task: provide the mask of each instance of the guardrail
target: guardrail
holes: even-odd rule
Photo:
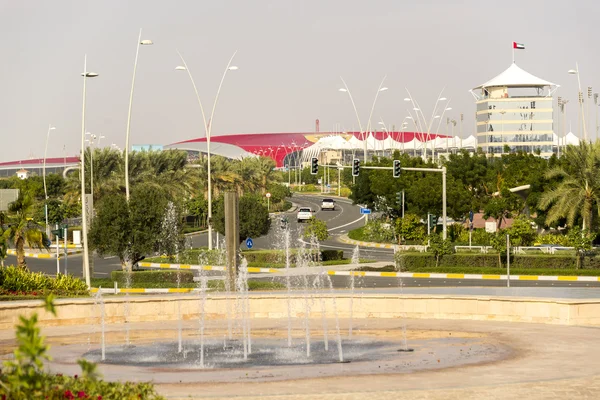
[[[479,249],[480,252],[486,254],[487,254],[492,247],[490,246],[454,246],[455,252],[457,252],[460,250],[466,250],[470,251]]]

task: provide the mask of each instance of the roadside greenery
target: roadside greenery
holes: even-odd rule
[[[8,266],[0,269],[0,294],[7,296],[29,296],[36,297],[45,296],[51,294],[58,296],[80,296],[89,294],[85,282],[71,275],[59,274],[56,278],[52,278],[40,272],[31,272],[15,266]]]
[[[313,217],[310,218],[306,227],[303,233],[303,237],[306,239],[315,239],[319,241],[326,241],[329,237],[329,233],[327,229],[327,225],[325,221]]]
[[[47,399],[51,400],[66,399],[119,400],[145,399],[150,400],[160,400],[165,399],[156,393],[151,383],[107,382],[102,380],[95,364],[83,359],[76,361],[81,368],[81,374],[72,377],[60,374],[53,374],[44,371],[44,362],[52,359],[48,353],[49,347],[45,342],[38,324],[38,314],[34,313],[30,318],[20,316],[16,331],[17,348],[14,352],[14,360],[5,361],[3,367],[0,371],[0,398],[14,400]],[[45,298],[45,310],[57,316],[52,295]]]

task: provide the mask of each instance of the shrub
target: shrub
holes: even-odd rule
[[[70,377],[59,374],[50,374],[43,371],[43,361],[51,359],[48,353],[48,347],[40,333],[37,312],[28,319],[20,315],[20,321],[16,328],[16,339],[19,347],[14,351],[14,360],[6,361],[0,372],[0,398],[15,400],[44,399],[54,400],[63,399],[76,399],[76,398],[113,400],[120,399],[140,399],[157,400],[164,399],[155,392],[153,385],[149,383],[113,382],[106,382],[101,380],[94,364],[82,359],[77,361],[82,370],[81,376]],[[56,316],[52,297],[47,297],[45,304],[45,309]]]
[[[304,231],[303,236],[304,238],[309,239],[315,238],[319,241],[324,241],[328,239],[329,235],[327,228],[327,224],[322,220],[313,217],[309,219],[308,225]]]
[[[142,271],[133,271],[131,274],[131,285],[140,285],[149,284],[154,286],[157,284],[171,283],[172,284],[178,282],[178,274],[180,284],[185,284],[194,283],[193,279],[194,275],[192,271],[188,270],[158,270],[148,271],[144,270]],[[126,286],[127,273],[124,271],[116,270],[111,272],[111,279],[116,282],[121,286]]]
[[[380,219],[375,219],[369,221],[364,227],[362,233],[364,240],[372,242],[394,242],[394,230],[391,225]]]
[[[577,269],[577,263],[576,257],[568,255],[511,255],[511,268],[524,268],[533,270],[538,269]],[[498,254],[471,253],[467,254],[456,253],[443,256],[440,260],[439,267],[466,268],[493,267],[498,267]],[[395,256],[396,266],[399,271],[415,271],[431,269],[435,269],[435,258],[432,254],[424,253],[412,253],[398,252]],[[600,257],[586,256],[581,260],[581,268],[586,269],[600,269]],[[506,257],[501,257],[501,263],[503,269],[506,265]]]
[[[396,221],[396,230],[401,238],[406,241],[420,241],[424,239],[426,235],[426,229],[425,225],[421,222],[421,218],[414,214],[405,214],[404,218],[398,218]]]
[[[343,197],[349,197],[352,192],[351,189],[346,187],[342,187],[340,190],[340,196]]]
[[[341,250],[322,250],[321,253],[321,260],[325,262],[326,261],[339,260],[343,260],[343,251]]]
[[[40,272],[32,272],[13,266],[9,266],[4,268],[0,269],[0,288],[7,292],[13,292],[26,294],[35,292],[40,294],[45,293],[52,293],[63,296],[88,294],[87,285],[81,280],[71,275],[58,274],[57,278],[52,278]]]

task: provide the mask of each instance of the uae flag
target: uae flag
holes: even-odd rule
[[[513,43],[513,49],[525,49],[525,45],[520,43],[514,42]]]

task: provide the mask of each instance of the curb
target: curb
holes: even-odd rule
[[[342,243],[357,245],[363,247],[381,248],[390,249],[395,249],[397,245],[391,244],[378,243],[372,242],[368,242],[360,241],[349,239],[347,235],[343,235],[338,238]]]
[[[503,275],[441,273],[426,273],[392,272],[360,271],[337,270],[329,270],[325,271],[328,275],[346,276],[411,278],[420,279],[448,279],[487,280],[497,280],[504,281],[508,280],[531,281],[567,281],[590,282],[596,282],[600,281],[600,276],[547,276],[525,275],[512,275],[509,277]],[[209,270],[225,271],[225,266],[206,266],[183,264],[172,264],[144,263],[140,262],[138,266],[150,268]],[[248,273],[267,273],[280,274],[285,271],[282,269],[248,267]],[[127,289],[130,290],[144,290],[142,289]],[[145,293],[143,292],[129,292],[132,293]],[[105,289],[110,291],[112,289]]]
[[[121,288],[114,289],[106,288],[93,288],[89,290],[92,293],[98,293],[98,292],[110,294],[127,293],[132,293],[136,294],[143,293],[181,293],[202,292],[202,290],[197,288],[169,288],[165,289],[161,288],[129,288],[131,289]]]
[[[48,259],[55,259],[56,257],[56,253],[24,253],[24,256],[29,258]],[[66,254],[68,255],[73,255],[82,253],[84,251],[80,250],[82,251],[70,251]],[[10,249],[7,252],[8,255],[11,255],[16,256],[16,250]],[[64,254],[62,247],[60,250],[61,250],[59,254],[59,260]]]

